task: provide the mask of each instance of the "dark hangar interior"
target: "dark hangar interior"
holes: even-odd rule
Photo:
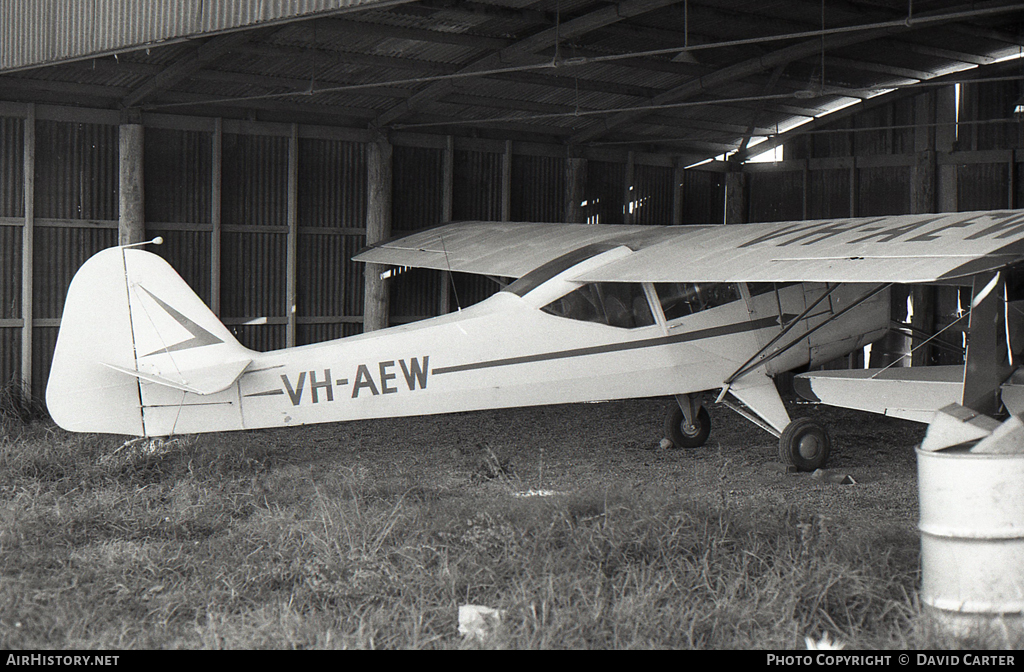
[[[740,0],[290,0],[274,3],[14,0],[0,7],[0,381],[27,380],[33,393],[42,396],[70,278],[90,255],[113,244],[162,236],[167,243],[153,250],[165,257],[248,347],[263,350],[315,342],[438,314],[481,299],[500,287],[492,279],[419,270],[392,279],[389,302],[368,305],[365,270],[349,258],[368,243],[454,220],[670,224],[732,223],[1011,208],[1024,204],[1024,8],[1019,2]],[[894,303],[894,319],[910,321],[871,356],[901,351],[949,323],[961,305],[955,288],[904,287],[916,310]],[[914,354],[922,362],[962,359],[955,337]]]

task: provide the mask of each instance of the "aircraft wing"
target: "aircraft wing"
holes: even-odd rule
[[[354,257],[357,261],[398,266],[404,266],[518,278],[548,262],[576,249],[592,244],[621,244],[637,249],[676,237],[686,232],[695,232],[709,227],[670,227],[627,225],[597,225],[554,223],[465,221],[419,231],[408,236],[370,246]]]
[[[953,282],[1024,259],[1024,210],[930,214],[721,226],[673,237],[575,279],[582,281],[658,282],[886,282],[909,283]]]
[[[893,282],[904,283],[953,282],[1024,259],[1024,210],[1009,210],[704,226],[647,226],[493,222],[464,222],[445,225],[371,247],[355,257],[359,261],[504,276],[518,277],[563,254],[593,243],[628,245],[636,253],[575,278],[581,281],[638,282]]]

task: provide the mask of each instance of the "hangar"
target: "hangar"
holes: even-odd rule
[[[1024,201],[1020,175],[1024,144],[1024,11],[1019,2],[879,1],[592,0],[304,0],[180,3],[163,0],[10,0],[0,12],[0,381],[25,381],[33,395],[42,396],[70,277],[89,256],[105,247],[162,236],[167,243],[157,249],[249,348],[265,350],[326,340],[454,310],[492,294],[502,280],[413,270],[388,279],[349,260],[363,245],[454,219],[650,224],[766,221],[1019,207]],[[871,356],[902,351],[954,320],[961,301],[955,290],[905,287],[892,315],[905,325]],[[962,358],[956,335],[915,353],[916,363]]]

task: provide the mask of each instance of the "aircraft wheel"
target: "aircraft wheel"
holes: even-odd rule
[[[819,424],[808,418],[798,418],[788,423],[779,440],[779,455],[783,462],[794,465],[801,471],[812,471],[824,467],[830,454],[831,446],[831,440],[827,431]]]
[[[704,445],[708,438],[711,430],[711,418],[705,407],[701,406],[697,414],[693,425],[687,425],[682,410],[675,404],[666,418],[665,425],[665,432],[676,448],[696,448]]]

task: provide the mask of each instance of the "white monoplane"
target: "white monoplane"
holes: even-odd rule
[[[827,403],[925,420],[952,400],[986,413],[1018,403],[1012,373],[1014,350],[1006,310],[1013,298],[1006,277],[1024,257],[1024,211],[993,211],[716,226],[672,227],[478,222],[452,223],[370,248],[356,257],[359,261],[519,278],[486,300],[454,313],[338,340],[261,353],[243,347],[163,259],[140,249],[112,248],[96,254],[80,268],[69,289],[46,394],[50,414],[60,426],[73,431],[160,436],[498,408],[668,395],[678,400],[665,423],[673,443],[684,448],[704,444],[712,426],[702,396],[707,392],[779,438],[781,458],[804,470],[821,467],[829,457],[830,439],[824,428],[805,418],[791,419],[771,377],[781,372],[807,369],[864,347],[890,329],[889,287],[893,283],[940,283],[975,287],[965,366],[821,372],[798,376],[797,389]]]

